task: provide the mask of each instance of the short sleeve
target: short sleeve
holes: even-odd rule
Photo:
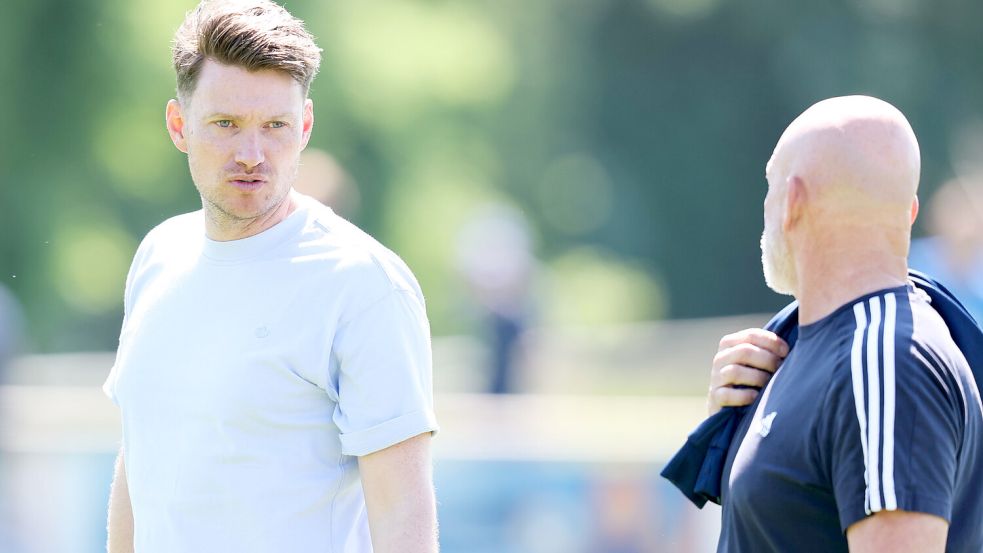
[[[121,353],[125,345],[125,340],[127,333],[127,326],[134,301],[134,291],[136,275],[147,254],[151,233],[142,242],[135,253],[126,278],[123,299],[123,317],[115,360],[109,374],[102,387],[104,394],[115,404],[119,407],[119,399],[116,393],[116,384],[120,368]]]
[[[102,391],[115,405],[119,406],[119,399],[116,392],[116,385],[120,369],[121,354],[125,345],[125,339],[127,332],[127,324],[129,317],[129,302],[127,297],[124,302],[124,312],[115,360],[107,378],[102,386]]]
[[[119,406],[119,400],[116,394],[116,383],[118,375],[118,360],[119,356],[117,352],[117,358],[110,370],[109,374],[102,386],[102,391],[115,405]]]
[[[843,369],[834,380],[827,403],[833,414],[830,427],[822,440],[828,446],[823,448],[843,531],[856,522],[876,512],[899,510],[924,513],[951,520],[958,457],[964,426],[958,381],[939,358],[912,343],[897,349],[895,355],[871,352],[865,342],[853,352],[849,371]]]
[[[341,433],[342,452],[347,455],[360,456],[375,452],[420,434],[439,430],[433,410],[432,359],[429,326],[422,301],[413,291],[395,289],[363,310],[341,326],[336,332],[332,348],[337,373],[332,380],[337,382],[338,405],[333,418]]]

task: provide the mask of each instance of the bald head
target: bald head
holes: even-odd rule
[[[762,237],[763,261],[767,283],[777,291],[798,296],[809,285],[801,281],[805,278],[824,279],[843,267],[888,267],[890,273],[904,274],[912,221],[917,210],[916,194],[920,169],[919,148],[911,127],[901,112],[886,102],[866,96],[850,96],[828,99],[813,105],[792,122],[781,137],[766,168],[769,189],[765,204],[765,230]]]
[[[898,109],[884,101],[866,96],[848,96],[828,99],[813,105],[792,122],[780,139],[767,168],[769,183],[780,187],[790,179],[797,178],[806,184],[808,192],[827,207],[836,210],[826,215],[848,217],[852,214],[872,214],[870,210],[908,213],[916,194],[920,170],[920,154],[916,138],[907,120]]]

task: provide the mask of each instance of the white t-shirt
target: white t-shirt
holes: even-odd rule
[[[174,217],[151,231],[139,247],[127,278],[124,320],[116,362],[103,389],[121,409],[125,463],[134,518],[136,553],[307,553],[363,553],[372,551],[356,457],[374,452],[419,434],[438,430],[433,412],[430,338],[422,294],[411,272],[399,258],[362,231],[310,198],[300,196],[300,207],[279,224],[253,237],[222,243],[206,239],[201,211]]]

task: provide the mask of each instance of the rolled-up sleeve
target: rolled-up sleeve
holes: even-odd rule
[[[432,359],[429,325],[422,300],[411,290],[394,289],[343,324],[335,333],[332,350],[336,362],[338,403],[333,418],[341,433],[342,452],[347,455],[362,456],[378,451],[420,434],[437,432],[438,428],[433,408]]]

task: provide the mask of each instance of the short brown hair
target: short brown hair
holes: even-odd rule
[[[253,71],[268,69],[284,71],[301,84],[306,95],[319,67],[321,55],[312,35],[305,29],[303,21],[293,16],[284,8],[269,0],[204,0],[189,13],[175,35],[172,51],[177,80],[177,95],[182,101],[193,93],[203,62],[207,59]]]

